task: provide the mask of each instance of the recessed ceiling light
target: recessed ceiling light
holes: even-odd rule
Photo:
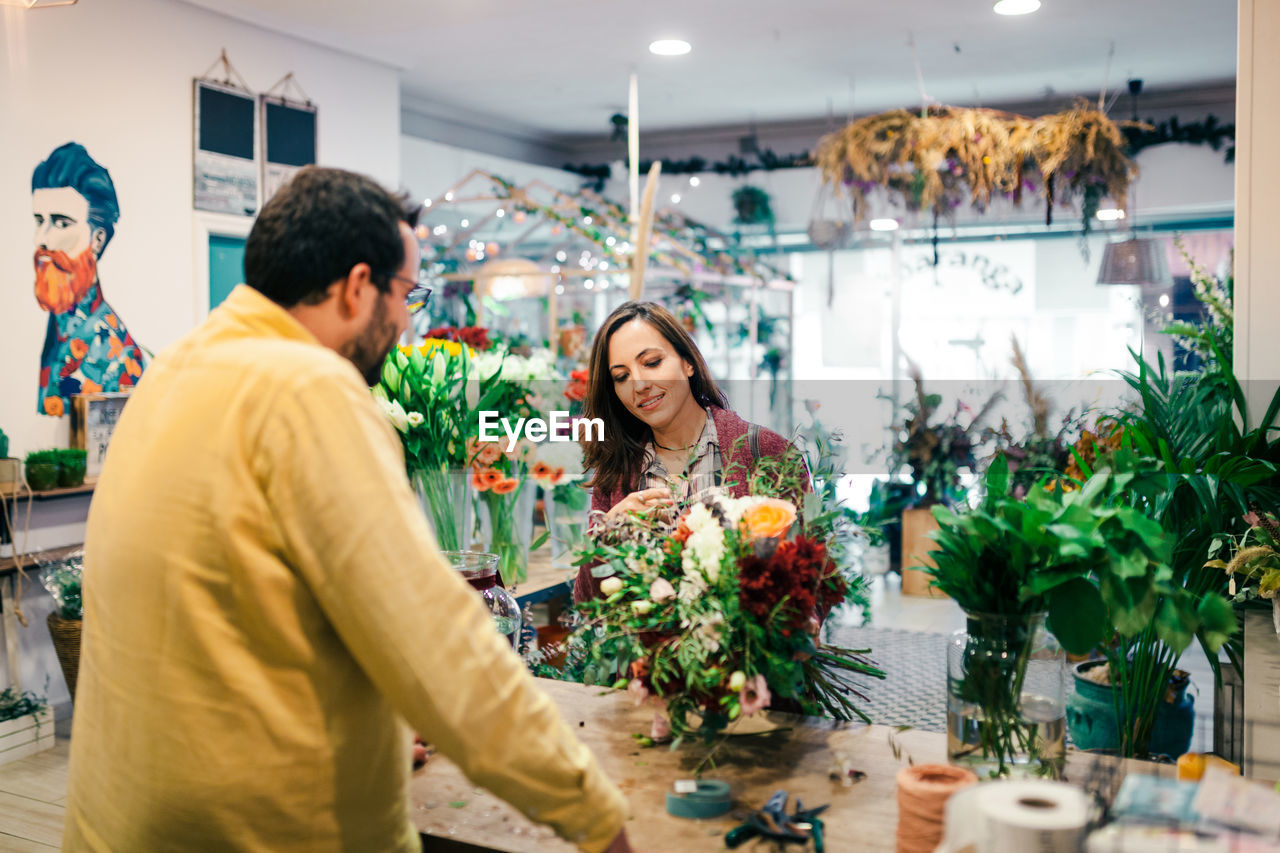
[[[649,51],[655,55],[664,56],[678,56],[688,54],[691,50],[691,45],[686,41],[678,39],[660,39],[652,42],[649,46]]]
[[[869,224],[870,229],[874,231],[896,231],[900,225],[896,219],[888,218],[881,218],[879,219],[872,219]]]
[[[1038,10],[1041,6],[1041,0],[998,0],[994,4],[993,9],[996,14],[1011,16],[1030,14]]]

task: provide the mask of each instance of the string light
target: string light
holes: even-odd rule
[[[446,202],[450,202],[453,200],[454,196],[453,192],[451,191],[445,193],[444,199]]]
[[[681,196],[678,194],[673,194],[671,197],[671,202],[674,204],[679,204],[681,200]]]
[[[460,223],[460,227],[465,228],[469,227],[470,223],[468,219],[462,219]]]
[[[697,188],[700,184],[700,178],[695,175],[689,178],[689,186]]]
[[[565,291],[564,285],[558,284],[555,288],[555,293],[558,295],[563,295]]]
[[[584,282],[584,289],[590,290],[594,288],[594,281],[591,279],[586,279]]]
[[[423,204],[424,208],[430,208],[432,205],[432,200],[429,198],[425,200]]]
[[[445,225],[441,224],[436,226],[433,230],[433,234],[437,236],[441,236],[446,234],[448,229]]]
[[[506,212],[504,208],[499,208],[496,212],[496,217],[500,218],[504,217]]]

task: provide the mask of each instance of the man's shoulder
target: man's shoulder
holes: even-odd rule
[[[247,382],[259,382],[279,387],[305,388],[314,386],[337,389],[353,384],[363,387],[355,368],[349,360],[329,348],[310,342],[270,335],[222,335],[216,330],[196,329],[164,351],[156,360],[156,365],[193,366],[197,363],[205,369],[234,371]]]

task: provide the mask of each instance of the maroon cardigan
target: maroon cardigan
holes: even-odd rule
[[[750,424],[735,413],[712,405],[708,410],[714,422],[725,471],[733,469],[735,465],[749,469],[755,464],[745,437]],[[600,583],[602,579],[592,576],[591,566],[582,566],[579,571],[574,587],[574,603],[600,596]],[[592,511],[607,512],[635,489],[625,487],[633,484],[640,472],[633,473],[632,484],[625,484],[609,494],[599,489],[593,490]],[[759,448],[762,456],[777,456],[785,452],[791,442],[776,433],[762,427],[759,431]],[[730,489],[732,496],[736,498],[747,496],[747,482],[735,482]]]

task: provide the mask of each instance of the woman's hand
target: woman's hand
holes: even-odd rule
[[[635,512],[642,513],[674,503],[670,489],[664,486],[660,486],[630,493],[606,513],[606,518],[612,519],[625,512]]]

